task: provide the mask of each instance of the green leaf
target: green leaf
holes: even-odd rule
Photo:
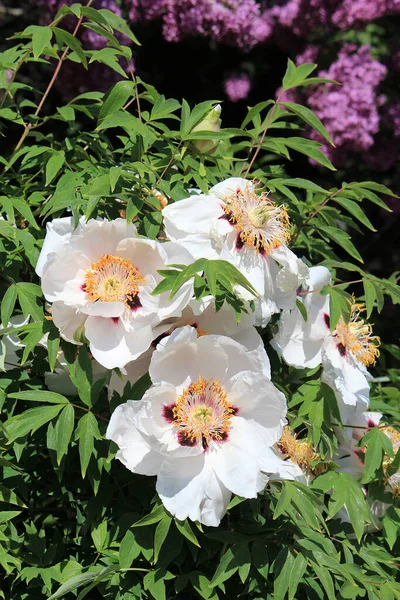
[[[137,45],[141,45],[127,24],[125,20],[115,13],[107,9],[101,9],[97,11],[107,22],[110,27],[114,30],[118,31],[123,34]]]
[[[66,46],[70,48],[76,55],[87,70],[87,60],[83,50],[81,42],[75,37],[71,34],[65,30],[54,26],[53,30],[57,40],[57,42],[61,47]]]
[[[8,397],[26,401],[45,402],[55,404],[61,404],[65,405],[69,404],[69,400],[60,394],[54,392],[39,390],[27,390],[8,394]]]
[[[288,596],[289,600],[294,600],[296,594],[297,588],[299,584],[302,579],[307,567],[307,560],[302,553],[298,553],[296,557],[290,572],[289,579],[289,591]]]
[[[336,596],[333,583],[332,577],[327,568],[312,561],[311,563],[314,570],[318,578],[325,590],[328,600],[336,600]]]
[[[308,319],[307,310],[303,302],[298,298],[296,300],[296,305],[303,318],[303,319],[306,323]]]
[[[0,484],[0,502],[4,502],[10,504],[12,504],[18,506],[22,508],[26,508],[26,504],[12,491],[5,487],[4,485]]]
[[[158,561],[159,554],[163,544],[168,534],[172,520],[172,517],[165,513],[162,519],[158,524],[155,531],[154,542],[154,564]]]
[[[285,107],[298,116],[306,123],[309,125],[323,137],[333,146],[335,145],[332,140],[330,135],[318,117],[309,109],[304,106],[295,103],[289,102],[280,102],[281,105]]]
[[[22,512],[20,511],[0,511],[0,524],[1,524],[5,523],[17,516]]]
[[[368,218],[359,205],[355,202],[349,199],[342,196],[337,196],[332,199],[337,203],[342,206],[353,216],[369,229],[374,232],[376,232],[376,230]]]
[[[74,415],[75,413],[74,408],[71,404],[67,404],[57,420],[55,427],[55,431],[57,442],[57,464],[60,465],[63,456],[67,454],[69,445],[74,427]]]
[[[146,236],[151,239],[155,239],[160,231],[163,221],[163,217],[161,211],[157,211],[155,212],[149,213],[144,216],[142,223],[143,229]]]
[[[100,582],[109,574],[113,573],[116,569],[116,565],[111,565],[99,570],[99,567],[93,567],[97,570],[84,573],[74,576],[60,586],[57,591],[48,598],[48,600],[55,600],[64,596],[68,593],[77,588],[90,583],[96,581]]]
[[[99,112],[98,121],[99,125],[106,117],[108,117],[121,109],[132,95],[136,85],[131,81],[119,81],[114,85],[106,95],[104,99],[104,102]]]
[[[113,166],[115,167],[111,167],[109,172],[110,184],[111,192],[114,192],[117,183],[120,176],[122,172],[123,168],[122,166]]]
[[[49,27],[45,27],[34,25],[32,25],[25,29],[24,33],[31,34],[32,36],[33,56],[36,61],[42,53],[44,49],[50,45],[53,33],[52,29]]]
[[[27,202],[23,200],[16,198],[12,198],[12,202],[14,207],[35,229],[40,230],[40,228],[37,223]]]
[[[183,522],[176,519],[175,520],[175,524],[179,532],[184,536],[192,543],[197,547],[201,547],[187,519]]]
[[[62,106],[64,107],[59,107],[58,106],[57,111],[65,121],[69,122],[73,122],[75,119],[75,113],[74,109],[70,106]]]
[[[304,138],[296,137],[291,137],[289,138],[272,138],[275,143],[279,142],[283,144],[287,147],[297,151],[311,158],[320,164],[335,172],[335,168],[326,156],[321,149],[322,145],[315,141]]]
[[[130,530],[128,530],[122,539],[119,551],[119,562],[121,568],[130,568],[134,560],[139,556],[140,552],[140,547],[136,541],[134,533]]]
[[[157,522],[161,521],[166,513],[163,505],[158,506],[156,505],[153,509],[151,513],[147,515],[133,524],[132,527],[141,527],[150,525]]]
[[[12,315],[17,297],[17,287],[13,283],[7,290],[4,295],[3,299],[1,303],[1,321],[4,328],[7,328],[11,315]]]
[[[288,548],[283,548],[279,553],[275,561],[274,566],[275,579],[274,582],[274,594],[273,596],[275,600],[284,600],[288,590],[290,582],[290,573],[292,572],[295,558]]]
[[[350,237],[347,233],[336,227],[322,225],[318,224],[318,229],[324,233],[330,238],[334,241],[340,246],[351,256],[363,264],[363,259],[354,245],[351,241]]]
[[[302,84],[307,77],[317,68],[317,64],[307,63],[297,66],[289,58],[288,61],[287,68],[283,79],[282,86],[282,91],[286,91],[294,87],[297,87]]]
[[[87,412],[79,421],[76,431],[75,436],[79,441],[79,450],[81,469],[82,478],[85,478],[86,472],[92,455],[94,450],[94,440],[96,439],[100,440],[102,437],[99,431],[97,420],[91,412]]]
[[[29,409],[21,414],[9,418],[4,425],[9,443],[21,437],[23,437],[29,433],[33,433],[42,426],[57,416],[63,407],[63,404],[56,404],[49,406],[42,406],[38,408]]]
[[[372,312],[374,307],[374,303],[376,299],[376,290],[374,284],[366,278],[363,278],[363,283],[367,313],[367,318],[369,318]]]
[[[46,180],[45,185],[47,186],[51,183],[58,173],[65,161],[65,154],[63,150],[52,155],[48,161],[46,165]]]
[[[273,100],[267,100],[269,101],[264,101],[259,103],[253,107],[249,108],[248,113],[241,125],[241,129],[243,129],[265,108],[275,103],[274,102]]]
[[[391,443],[388,437],[377,427],[372,427],[368,432],[359,442],[360,447],[367,447],[365,455],[365,465],[363,474],[361,479],[361,483],[368,483],[374,479],[379,468],[381,467],[383,458],[385,454],[393,457],[393,452]]]
[[[345,292],[339,288],[332,287],[328,289],[330,304],[329,302],[330,310],[329,308],[330,320],[330,330],[334,331],[339,320],[342,315],[345,323],[348,323],[350,318],[352,300],[350,295]]]

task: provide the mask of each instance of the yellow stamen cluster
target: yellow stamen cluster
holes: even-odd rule
[[[206,379],[200,376],[197,381],[191,384],[178,398],[175,405],[172,409],[174,425],[187,445],[202,444],[207,447],[211,440],[220,441],[226,439],[231,425],[231,419],[236,411],[227,400],[227,394],[220,385],[218,381]]]
[[[266,193],[259,195],[255,192],[253,186],[248,185],[242,190],[238,190],[225,197],[223,208],[226,218],[239,233],[240,241],[243,245],[257,250],[268,255],[274,249],[288,242],[290,238],[290,224],[288,214],[285,206],[277,204],[270,199]]]
[[[298,465],[304,472],[312,473],[316,475],[320,474],[326,470],[325,465],[321,465],[311,466],[311,462],[321,459],[320,455],[314,451],[313,447],[305,440],[298,440],[297,435],[290,427],[285,426],[281,437],[278,443],[278,446],[281,452],[294,463]]]
[[[380,354],[379,348],[380,342],[380,337],[372,335],[372,328],[371,324],[365,322],[360,315],[366,310],[364,303],[357,303],[353,302],[351,309],[351,314],[349,324],[344,323],[343,317],[340,317],[335,330],[335,336],[339,344],[352,353],[356,359],[364,365],[367,366],[375,363]]]
[[[385,483],[389,486],[394,497],[400,497],[400,473],[398,472],[391,475],[387,472],[388,467],[390,467],[394,459],[386,454],[383,463],[383,469],[386,476],[386,480]],[[386,427],[382,428],[382,432],[389,438],[392,444],[395,455],[400,447],[400,432],[390,425]]]
[[[93,302],[99,301],[106,302],[124,302],[128,307],[139,291],[139,285],[145,280],[138,270],[129,260],[119,257],[105,254],[101,259],[91,264],[91,268],[85,275],[84,291],[88,294],[89,299]]]

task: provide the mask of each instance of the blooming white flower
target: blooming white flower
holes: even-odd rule
[[[225,512],[232,493],[248,498],[254,498],[264,487],[270,478],[284,475],[291,468],[273,452],[272,447],[280,438],[285,421],[286,407],[285,397],[259,369],[259,364],[249,356],[246,347],[225,336],[207,335],[199,337],[194,327],[184,326],[160,341],[152,357],[149,372],[153,384],[140,402],[129,401],[117,407],[112,415],[106,435],[119,446],[117,457],[132,472],[149,475],[157,475],[157,491],[167,510],[181,520],[188,518],[217,527]]]
[[[282,308],[294,308],[296,298],[296,290],[308,276],[308,267],[286,246],[289,239],[289,220],[285,207],[275,204],[267,194],[258,194],[253,183],[241,178],[234,177],[214,186],[207,195],[196,195],[170,205],[163,209],[164,222],[166,234],[171,240],[179,242],[187,248],[195,258],[223,259],[232,263],[244,274],[260,295],[261,303],[257,306],[258,322],[264,326],[272,314]],[[242,289],[243,297],[251,300]]]
[[[340,442],[338,449],[338,456],[335,460],[339,466],[339,470],[348,474],[358,481],[362,478],[365,466],[364,459],[366,448],[358,446],[357,444],[371,428],[379,426],[383,415],[381,413],[368,411],[357,415],[354,420],[353,427],[348,427],[343,430],[335,428],[335,432]],[[385,474],[385,491],[396,498],[400,496],[400,470],[394,473],[387,471],[394,459],[386,454],[383,460],[383,470]],[[380,520],[384,515],[390,504],[378,500],[370,501],[369,502],[373,521],[372,525],[367,527],[366,531],[374,531],[378,528],[382,527]],[[400,432],[391,426],[385,426],[380,429],[389,439],[392,445],[395,456],[400,447]],[[345,522],[350,522],[349,516],[346,509],[342,508],[336,516]],[[365,485],[361,487],[368,498],[368,485]]]
[[[351,308],[351,318],[347,325],[341,316],[334,331],[330,331],[329,297],[320,295],[319,291],[325,285],[330,283],[330,272],[324,267],[311,267],[310,272],[310,284],[301,297],[307,312],[306,322],[297,307],[291,311],[282,311],[279,323],[279,330],[270,344],[280,353],[287,364],[300,368],[313,368],[322,363],[323,371],[322,380],[334,390],[338,403],[343,423],[351,423],[358,413],[365,411],[369,405],[369,390],[367,365],[374,364],[378,353],[379,338],[373,336],[371,326],[362,319],[361,314],[364,310],[364,305],[354,302]]]
[[[54,322],[63,338],[73,343],[80,343],[87,337],[93,357],[106,368],[122,367],[139,356],[148,349],[153,339],[152,327],[167,317],[178,315],[191,298],[193,288],[191,282],[185,283],[172,300],[168,301],[168,292],[153,297],[152,292],[161,278],[157,271],[172,263],[189,264],[194,260],[185,249],[171,242],[163,243],[138,237],[135,226],[120,218],[110,222],[106,220],[90,220],[85,224],[81,224],[76,232],[68,232],[68,224],[63,221],[62,236],[58,226],[51,229],[43,251],[46,257],[43,265],[39,259],[43,293],[47,300],[52,303],[52,314]]]
[[[29,315],[26,319],[22,314],[11,317],[5,330],[1,324],[0,327],[0,336],[1,348],[0,346],[1,361],[3,364],[3,370],[7,371],[19,366],[20,364],[20,359],[17,354],[18,350],[24,347],[24,344],[21,342],[17,333],[13,332],[13,330],[28,323],[30,318]]]
[[[291,474],[293,479],[308,484],[318,475],[324,472],[325,466],[320,463],[314,466],[312,462],[321,460],[321,457],[308,442],[306,439],[298,439],[296,434],[289,426],[285,426],[280,439],[276,445],[276,453],[288,463],[292,468]]]
[[[153,328],[154,338],[150,348],[136,360],[129,363],[118,373],[114,371],[111,376],[109,387],[110,396],[115,391],[121,395],[128,381],[133,384],[148,371],[152,354],[161,339],[169,335],[176,329],[185,325],[189,325],[196,329],[198,336],[213,334],[228,336],[246,347],[250,356],[258,361],[260,370],[269,378],[271,378],[271,372],[269,359],[264,347],[263,340],[254,327],[255,317],[251,311],[247,314],[243,312],[239,323],[237,323],[232,308],[225,303],[217,313],[213,297],[209,296],[198,301],[192,300],[183,310],[181,316],[168,319]]]

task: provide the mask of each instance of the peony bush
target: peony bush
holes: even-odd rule
[[[35,25],[15,34],[9,48],[0,54],[1,185],[1,348],[0,565],[3,572],[0,597],[9,600],[73,598],[145,599],[190,598],[329,598],[400,599],[397,555],[400,524],[400,456],[398,347],[381,342],[370,319],[378,319],[387,299],[400,303],[396,273],[382,280],[366,270],[351,234],[364,232],[383,243],[363,209],[368,202],[389,211],[382,197],[398,198],[384,185],[367,180],[329,188],[288,173],[287,164],[304,155],[331,172],[335,170],[322,145],[334,146],[330,135],[312,110],[293,101],[298,90],[334,90],[336,81],[315,77],[316,63],[288,64],[278,97],[249,108],[240,128],[223,128],[223,107],[211,99],[191,107],[187,101],[165,97],[132,73],[130,43],[139,44],[120,14],[88,3],[61,7],[49,26]],[[51,99],[60,74],[71,62],[109,77],[108,68],[125,78],[105,92],[84,92],[53,111]],[[25,79],[32,66],[49,79],[46,87],[35,89]],[[84,45],[83,27],[104,39],[96,49]],[[316,132],[309,140],[301,135],[304,129]]]

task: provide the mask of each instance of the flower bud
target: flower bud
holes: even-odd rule
[[[211,110],[208,113],[202,121],[193,128],[192,132],[209,131],[219,132],[221,127],[221,121],[220,117],[222,109],[220,103]],[[192,143],[200,153],[213,153],[216,149],[220,141],[216,139],[197,139]]]

